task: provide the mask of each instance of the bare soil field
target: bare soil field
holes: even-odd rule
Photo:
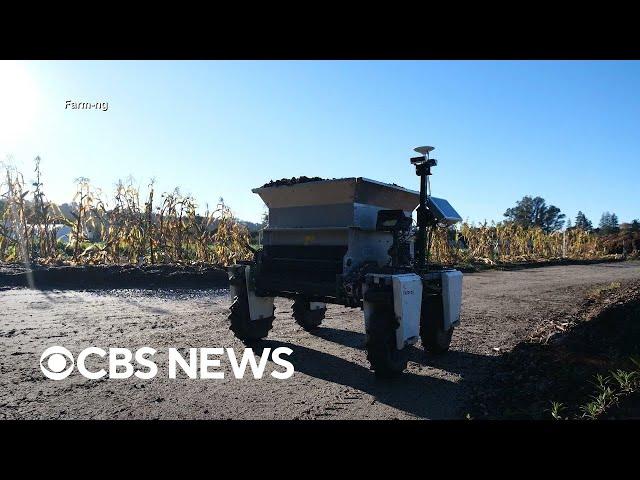
[[[229,303],[227,290],[126,290],[63,291],[5,287],[0,294],[0,419],[245,419],[460,419],[468,412],[471,395],[491,379],[501,355],[532,334],[542,322],[575,312],[591,288],[617,282],[623,283],[640,279],[640,261],[583,265],[557,266],[508,271],[487,271],[464,275],[462,322],[455,332],[450,353],[436,357],[426,355],[421,347],[412,347],[409,367],[403,376],[392,381],[377,380],[367,366],[362,311],[329,305],[324,325],[313,335],[301,329],[291,317],[291,301],[277,298],[275,326],[261,347],[287,346],[294,351],[290,358],[296,370],[292,377],[282,381],[267,375],[258,380],[249,375],[237,380],[222,356],[225,378],[221,380],[168,379],[166,356],[168,348],[233,347],[240,353],[245,346],[228,331],[227,310]],[[155,348],[159,374],[149,381],[137,378],[88,380],[75,371],[65,380],[55,381],[45,378],[39,368],[40,354],[51,345],[62,345],[75,354],[88,346],[128,348],[133,351],[145,345]]]

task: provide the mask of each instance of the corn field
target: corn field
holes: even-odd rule
[[[202,215],[195,213],[198,206],[193,197],[181,194],[179,190],[161,194],[157,201],[153,181],[149,184],[147,193],[143,200],[132,179],[117,184],[113,196],[109,199],[85,178],[76,179],[76,190],[70,210],[64,214],[58,205],[48,201],[43,191],[40,168],[40,159],[36,157],[33,183],[27,186],[23,175],[14,168],[5,167],[0,187],[0,261],[51,264],[109,264],[200,263],[228,265],[240,260],[249,259],[253,256],[247,247],[250,237],[246,227],[237,222],[228,206],[221,199],[214,210],[206,210]],[[63,230],[68,232],[64,241],[58,238],[58,233]]]
[[[489,224],[485,223],[478,226],[465,223],[454,229],[436,229],[431,240],[431,259],[437,262],[446,264],[485,263],[489,264],[536,261],[560,258],[577,259],[592,259],[602,257],[607,254],[599,237],[592,233],[577,229],[560,232],[545,233],[541,228],[527,228],[509,223]]]
[[[75,194],[69,211],[62,212],[61,207],[47,200],[44,194],[39,157],[35,159],[34,181],[27,185],[22,174],[14,168],[5,167],[0,185],[0,262],[31,262],[45,264],[123,264],[198,263],[229,265],[239,260],[252,259],[249,247],[250,237],[246,227],[238,222],[222,199],[212,211],[207,208],[204,214],[196,214],[198,205],[193,197],[181,194],[179,188],[156,197],[153,181],[149,185],[144,199],[132,180],[118,182],[112,195],[109,199],[86,178],[75,179]],[[558,258],[587,259],[602,257],[608,253],[601,238],[594,234],[574,229],[563,232],[546,233],[538,228],[527,228],[507,223],[485,224],[475,226],[464,222],[456,228],[436,229],[431,236],[431,261],[449,264],[480,263],[490,264],[541,260]],[[63,241],[58,234],[63,229],[68,232]]]

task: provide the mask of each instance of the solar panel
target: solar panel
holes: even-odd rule
[[[427,197],[427,206],[434,214],[437,220],[442,223],[446,223],[447,225],[451,225],[463,220],[460,216],[450,204],[447,200],[434,197]]]

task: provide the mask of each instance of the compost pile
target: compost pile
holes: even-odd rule
[[[289,186],[306,183],[328,180],[320,177],[311,177],[301,176],[299,177],[293,177],[289,179],[286,178],[277,180],[272,180],[262,186],[262,188],[271,187]]]

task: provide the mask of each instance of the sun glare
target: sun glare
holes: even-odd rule
[[[0,61],[0,154],[5,155],[21,141],[30,129],[36,117],[38,102],[38,91],[34,80],[23,62],[11,61]]]

